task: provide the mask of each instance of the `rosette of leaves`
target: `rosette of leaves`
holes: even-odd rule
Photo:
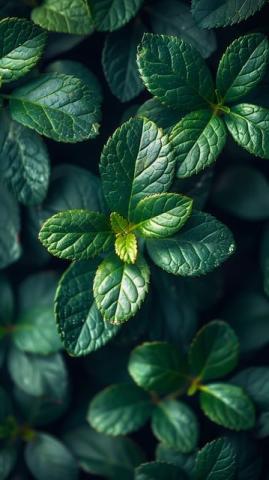
[[[100,168],[103,191],[110,214],[83,209],[62,211],[48,219],[41,228],[39,238],[50,253],[60,258],[75,261],[63,276],[56,297],[56,312],[59,329],[69,351],[75,354],[86,353],[88,340],[92,329],[101,324],[102,333],[95,339],[100,345],[117,331],[118,326],[133,316],[139,309],[148,291],[150,275],[149,263],[145,259],[146,250],[154,263],[167,272],[177,275],[190,276],[206,274],[222,263],[234,250],[234,241],[229,229],[210,215],[199,211],[192,211],[192,200],[187,196],[175,193],[167,193],[174,177],[175,162],[167,136],[152,122],[142,118],[134,118],[123,124],[108,141],[102,152]],[[103,260],[92,258],[107,253]]]
[[[269,110],[260,106],[239,102],[259,84],[265,72],[268,61],[269,45],[267,38],[261,33],[252,33],[238,38],[230,44],[220,60],[217,72],[215,86],[210,72],[200,54],[194,47],[177,37],[163,35],[145,34],[139,46],[137,61],[142,80],[149,91],[156,97],[140,109],[139,114],[151,118],[160,118],[160,122],[165,128],[169,127],[170,134],[169,138],[175,152],[178,177],[187,177],[197,173],[215,162],[225,145],[228,131],[236,142],[250,153],[269,160]]]

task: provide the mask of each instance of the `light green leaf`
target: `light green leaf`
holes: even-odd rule
[[[255,412],[253,403],[243,390],[243,389],[234,385],[219,383],[203,386],[200,395],[200,404],[204,414],[210,418],[214,422],[229,429],[238,431],[243,430],[248,430],[254,427],[255,423]]]
[[[91,402],[88,413],[87,418],[93,428],[100,432],[115,436],[119,435],[123,435],[137,430],[145,424],[151,414],[152,408],[151,400],[149,395],[141,389],[132,384],[123,384],[119,385],[114,385],[107,388],[96,395]]]
[[[128,220],[127,220],[116,212],[112,212],[110,216],[110,220],[112,231],[116,234],[124,234],[128,233],[129,225],[129,224]]]
[[[135,16],[143,2],[143,0],[91,0],[92,9],[94,21],[96,28],[100,31],[113,31],[118,29],[127,23]]]
[[[39,235],[40,240],[50,253],[57,257],[72,260],[87,260],[106,250],[111,246],[113,239],[113,235],[110,228],[110,224],[108,218],[103,214],[96,212],[91,212],[87,210],[78,210],[69,210],[57,213],[46,221],[41,228]]]
[[[180,38],[172,36],[145,34],[141,43],[138,48],[138,56],[137,60],[140,73],[143,80],[148,90],[162,102],[169,107],[187,111],[203,108],[214,100],[214,90],[212,77],[204,61],[198,51]]]
[[[226,50],[220,61],[217,73],[216,86],[220,97],[226,102],[233,102],[246,95],[260,82],[265,72],[268,60],[269,52],[269,44],[267,38],[263,35],[259,33],[254,33],[240,37],[230,44]]]
[[[44,74],[13,91],[10,100],[10,110],[13,119],[27,127],[35,130],[40,134],[61,142],[79,142],[90,138],[94,138],[98,133],[100,117],[100,97],[95,95],[80,79],[67,75],[54,73],[52,74]]]
[[[19,236],[20,224],[20,220],[18,206],[14,198],[6,189],[2,184],[0,190],[0,268],[4,268],[18,260],[21,254],[21,245]]]
[[[226,129],[222,119],[215,115],[209,110],[200,110],[191,113],[186,116],[175,126],[170,134],[170,141],[175,152],[175,156],[177,161],[177,177],[188,177],[198,173],[213,163],[214,163],[221,152],[226,142]]]
[[[212,2],[212,0],[192,0],[192,12],[195,19],[202,28],[224,27],[228,25],[232,25],[240,22],[248,18],[261,9],[266,2],[266,0],[256,0],[254,3],[253,0],[219,0],[216,2]]]
[[[126,321],[130,318],[134,316],[139,309],[145,298],[148,289],[150,273],[149,268],[143,257],[139,256],[135,264],[128,264],[124,263],[114,254],[104,260],[98,267],[94,281],[94,297],[98,307],[105,319],[112,323],[119,324]]]
[[[147,240],[147,248],[150,256],[155,264],[169,273],[177,275],[190,276],[205,274],[217,267],[229,257],[234,252],[235,246],[232,234],[228,228],[223,224],[210,215],[206,213],[195,211],[180,232],[172,237],[167,239]]]
[[[37,63],[42,56],[45,46],[47,36],[45,32],[28,20],[20,18],[5,18],[0,21],[0,73],[1,83],[6,83],[17,80],[28,73]]]
[[[127,263],[130,264],[134,264],[136,260],[138,252],[137,241],[136,237],[134,233],[130,233],[126,234],[118,234],[115,241],[115,251],[116,253],[122,261]]]
[[[138,201],[147,196],[154,193],[162,193],[167,191],[172,182],[174,173],[175,163],[167,137],[162,132],[153,122],[140,118],[133,118],[128,121],[118,128],[106,144],[103,150],[101,158],[100,170],[104,193],[108,204],[111,210],[114,210],[130,220],[132,220],[132,212]]]
[[[237,468],[236,455],[235,451],[230,441],[226,438],[219,438],[207,444],[199,451],[196,458],[195,471],[195,479],[200,480],[234,480],[235,478]]]
[[[34,22],[44,28],[50,31],[81,35],[93,33],[94,28],[93,19],[91,13],[88,0],[43,0],[42,4],[36,7],[32,10],[31,17]]]
[[[132,213],[132,220],[134,224],[133,228],[142,236],[148,238],[163,238],[168,237],[176,233],[184,225],[191,214],[193,201],[188,197],[179,194],[171,193],[165,193],[161,194],[154,194],[139,201]]]
[[[154,434],[158,439],[168,446],[177,450],[183,453],[189,453],[195,449],[198,441],[198,425],[196,417],[190,408],[184,403],[172,399],[168,399],[160,402],[153,411],[151,427]]]
[[[92,284],[97,266],[99,262],[95,260],[88,262],[77,262],[71,265],[63,275],[61,279],[56,293],[55,302],[55,309],[56,319],[60,336],[65,347],[69,354],[76,356],[85,355],[102,347],[112,338],[116,335],[120,328],[119,326],[112,325],[104,321],[93,300]]]
[[[146,118],[151,121],[155,123],[159,128],[163,128],[163,129],[167,134],[173,126],[179,122],[183,115],[180,111],[170,108],[164,105],[156,98],[153,98],[148,100],[140,106],[137,112],[137,116]]]
[[[189,362],[192,373],[201,380],[206,381],[224,376],[234,369],[237,365],[239,354],[239,343],[236,334],[229,324],[218,320],[209,323],[199,330],[192,343],[189,352]]]
[[[164,463],[160,462],[151,462],[145,463],[140,465],[135,471],[135,480],[187,480],[187,477],[184,471],[183,471],[177,466]]]

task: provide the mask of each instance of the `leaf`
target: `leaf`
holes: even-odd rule
[[[180,468],[174,465],[158,462],[151,462],[142,464],[136,469],[135,474],[135,480],[187,480],[188,477],[185,474]]]
[[[31,17],[34,22],[44,28],[50,31],[81,35],[85,34],[89,34],[93,32],[94,28],[93,20],[88,2],[85,0],[56,0],[43,0],[42,4],[34,8],[31,13]]]
[[[137,116],[146,118],[151,121],[155,123],[159,128],[163,128],[166,133],[169,132],[172,127],[181,119],[183,114],[177,110],[175,110],[164,105],[155,97],[148,100],[140,106],[137,112]]]
[[[25,452],[25,460],[28,467],[33,476],[38,480],[59,480],[59,478],[63,478],[66,480],[74,480],[78,479],[78,467],[74,458],[62,442],[50,435],[43,433],[38,433],[32,442],[28,443]]]
[[[151,425],[154,435],[165,444],[183,453],[189,453],[195,449],[198,441],[198,425],[196,417],[190,408],[185,403],[172,399],[168,399],[160,402],[155,408],[153,412]]]
[[[112,212],[110,216],[110,220],[112,231],[116,234],[127,234],[129,229],[129,224],[128,220],[127,220],[116,212]]]
[[[122,384],[108,387],[96,395],[91,402],[87,415],[87,419],[93,428],[100,432],[115,436],[119,435],[123,435],[137,430],[145,424],[151,413],[152,407],[151,400],[148,394],[133,384]]]
[[[2,274],[0,274],[0,284],[1,300],[0,323],[0,325],[6,325],[11,324],[13,319],[15,308],[15,296],[11,285],[7,278]]]
[[[206,28],[223,27],[237,23],[245,20],[261,9],[266,2],[266,0],[258,0],[254,2],[251,0],[221,0],[215,3],[208,0],[192,0],[192,12],[195,19],[202,28]]]
[[[136,237],[133,233],[129,233],[126,235],[122,234],[118,234],[116,239],[115,242],[115,251],[116,253],[122,261],[127,263],[130,264],[134,264],[136,261],[138,250],[137,245],[137,241]]]
[[[269,408],[269,371],[268,367],[251,367],[241,371],[235,375],[232,379],[232,383],[239,386],[243,388],[253,401],[255,405],[259,410],[268,412]]]
[[[113,31],[118,29],[127,23],[135,16],[143,2],[143,0],[91,0],[92,9],[94,21],[96,27],[98,31]]]
[[[167,342],[155,342],[147,342],[135,348],[131,353],[128,366],[128,370],[135,383],[146,390],[156,392],[162,395],[174,392],[181,388],[184,390],[188,381],[186,373],[185,363],[176,347],[168,343]]]
[[[72,260],[87,260],[106,250],[111,246],[113,239],[113,235],[110,228],[109,220],[104,214],[80,209],[74,209],[60,212],[51,217],[43,224],[39,234],[39,238],[42,243],[52,255],[62,258]]]
[[[48,153],[45,145],[40,137],[34,132],[10,119],[9,115],[1,115],[0,145],[0,173],[1,179],[14,194],[19,201],[26,205],[38,204],[42,202],[46,195],[48,187],[50,170],[49,159]]]
[[[180,37],[185,41],[197,49],[201,54],[203,58],[207,58],[215,51],[217,46],[214,32],[206,31],[198,27],[191,13],[189,6],[179,0],[169,0],[164,4],[162,0],[158,0],[150,10],[150,19],[153,31],[159,34],[172,35]]]
[[[40,59],[44,50],[47,36],[45,32],[28,20],[20,18],[5,18],[0,21],[0,76],[2,84],[17,80],[28,73],[37,63]]]
[[[180,38],[172,36],[148,34],[144,34],[143,39],[138,48],[138,66],[142,79],[150,93],[155,96],[164,104],[174,109],[178,108],[182,111],[189,111],[196,109],[204,108],[210,104],[214,99],[214,94],[213,81],[210,73],[204,61],[197,50]]]
[[[146,197],[138,202],[132,213],[132,220],[134,224],[133,228],[142,236],[148,238],[165,238],[174,234],[184,225],[191,214],[192,208],[192,199],[183,195],[172,193],[165,193],[161,194],[157,194]]]
[[[236,453],[237,469],[237,474],[238,480],[259,480],[260,478],[262,467],[262,459],[261,457],[258,443],[251,438],[251,436],[244,432],[239,433],[229,433],[229,439]]]
[[[26,314],[34,308],[48,308],[53,306],[54,298],[59,278],[58,274],[51,270],[47,270],[49,271],[44,271],[30,275],[28,275],[25,279],[20,285],[18,293],[18,313],[22,315]]]
[[[19,236],[20,222],[18,206],[15,200],[2,184],[0,190],[0,268],[4,268],[18,260],[21,254],[21,245]]]
[[[267,38],[263,35],[259,33],[254,33],[240,37],[231,43],[226,50],[220,61],[217,73],[216,84],[219,96],[226,102],[233,102],[246,95],[260,82],[265,73],[269,54],[269,44]]]
[[[194,477],[194,468],[196,453],[190,454],[184,454],[174,449],[172,449],[161,443],[157,445],[156,454],[156,459],[162,462],[175,465],[179,467],[187,474],[188,478]]]
[[[204,385],[200,394],[200,404],[204,414],[210,418],[214,422],[229,429],[238,431],[243,430],[248,430],[254,427],[255,423],[255,412],[253,404],[250,399],[242,389],[236,386],[222,383]]]
[[[86,425],[84,425],[67,432],[64,436],[64,441],[77,458],[82,470],[95,475],[99,475],[114,480],[130,480],[134,472],[134,468],[144,461],[144,457],[140,449],[135,442],[128,438],[124,437],[110,437],[95,431]],[[106,454],[110,451],[110,455]]]
[[[175,156],[177,160],[177,177],[188,177],[201,171],[216,161],[222,150],[226,142],[226,129],[223,121],[209,110],[200,110],[191,113],[184,117],[173,129],[170,135],[170,140],[175,152]]]
[[[133,118],[128,121],[118,128],[106,144],[103,149],[100,166],[100,170],[104,194],[110,209],[114,210],[128,219],[132,221],[132,211],[139,200],[153,193],[162,193],[168,190],[172,182],[174,173],[175,163],[170,147],[167,136],[163,135],[162,131],[152,122],[145,119],[137,118]]]
[[[12,118],[27,127],[35,130],[40,134],[57,141],[66,142],[79,142],[90,138],[94,138],[98,133],[100,117],[100,97],[95,95],[80,79],[67,75],[54,73],[52,74],[44,74],[13,91],[10,100],[10,109]]]
[[[0,457],[0,476],[1,480],[6,480],[15,466],[17,458],[16,450],[13,446],[9,446],[5,447],[1,446]]]
[[[155,264],[169,273],[177,275],[190,276],[205,274],[217,267],[231,255],[235,249],[234,241],[231,233],[229,229],[211,215],[196,211],[192,215],[186,224],[180,232],[172,237],[167,239],[147,240],[147,247],[149,255]]]
[[[142,91],[144,87],[139,75],[136,60],[136,55],[137,47],[141,39],[145,29],[143,25],[134,23],[134,24],[118,31],[108,35],[106,38],[102,55],[102,63],[105,76],[110,88],[112,92],[120,101],[125,102],[129,101],[137,96]]]
[[[99,261],[92,261],[90,262],[75,262],[67,269],[60,280],[55,299],[55,311],[58,330],[65,348],[70,355],[78,356],[85,355],[102,347],[116,335],[120,328],[119,326],[112,325],[104,321],[96,306],[93,296],[92,289],[92,284],[97,266]]]
[[[191,177],[176,179],[173,185],[173,191],[179,191],[184,194],[189,196],[193,199],[194,203],[193,207],[200,210],[204,208],[207,202],[210,193],[212,189],[213,169],[207,169],[207,170]]]
[[[98,308],[101,312],[105,319],[112,323],[119,324],[126,321],[133,316],[138,311],[142,304],[148,291],[150,273],[149,268],[143,257],[139,256],[135,264],[129,264],[123,263],[114,253],[101,263],[97,269],[93,287],[94,297]]]
[[[260,157],[268,159],[269,157],[269,110],[263,108],[258,106],[247,104],[240,104],[231,108],[229,114],[225,116],[225,121],[228,129],[236,142],[250,153]]]
[[[195,471],[195,478],[198,480],[234,480],[235,478],[237,464],[236,460],[237,460],[235,451],[230,441],[226,438],[219,438],[207,444],[199,451],[196,458]]]
[[[225,376],[235,368],[238,362],[239,352],[239,343],[236,335],[233,329],[227,323],[217,320],[209,323],[199,330],[192,343],[189,352],[189,362],[192,373],[201,380],[206,381]]]

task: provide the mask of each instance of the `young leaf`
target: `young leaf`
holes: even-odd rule
[[[110,220],[112,231],[116,234],[127,234],[129,229],[129,222],[123,217],[116,212],[112,212],[110,216]]]
[[[135,471],[135,480],[187,480],[188,478],[184,471],[183,471],[177,466],[164,463],[160,462],[151,462],[145,463],[140,465]]]
[[[175,126],[170,134],[170,141],[175,152],[175,156],[177,161],[177,177],[188,177],[198,173],[213,163],[217,158],[221,152],[226,142],[226,129],[222,119],[215,115],[209,110],[200,110],[191,113],[186,116]]]
[[[232,234],[228,228],[212,216],[196,210],[186,224],[179,233],[170,238],[154,240],[147,240],[147,248],[150,256],[155,264],[169,273],[177,275],[190,276],[205,274],[217,267],[231,255],[235,251],[235,246]]]
[[[198,452],[195,464],[195,479],[200,480],[234,480],[235,478],[237,468],[236,457],[236,453],[230,441],[226,438],[219,438],[207,444]]]
[[[121,234],[117,235],[117,237],[115,241],[115,249],[116,253],[122,261],[127,263],[130,264],[134,264],[136,260],[138,251],[137,245],[137,241],[136,237],[134,233],[129,233],[125,235]]]
[[[204,61],[198,51],[190,45],[186,43],[180,38],[162,35],[144,34],[143,39],[138,48],[138,56],[137,60],[140,73],[143,80],[148,90],[162,102],[169,107],[187,111],[203,108],[211,103],[214,99],[214,90],[212,77]]]
[[[171,236],[179,230],[185,224],[191,213],[192,209],[192,200],[188,197],[179,194],[171,193],[164,193],[162,194],[157,194],[146,197],[138,202],[132,213],[132,221],[137,232],[144,237],[149,238],[163,238]]]
[[[50,31],[81,35],[93,33],[94,25],[88,1],[86,0],[43,0],[43,2],[32,10],[31,17],[34,22],[44,28]]]
[[[216,85],[219,95],[224,102],[233,102],[246,95],[260,82],[265,72],[268,60],[269,52],[269,44],[267,38],[263,35],[259,33],[255,33],[240,37],[230,44],[221,59],[217,72]]]
[[[124,435],[130,432],[137,430],[145,424],[151,414],[152,408],[151,400],[148,394],[133,384],[122,384],[120,385],[114,385],[107,388],[95,396],[91,402],[88,413],[87,418],[92,427],[99,431],[113,436]]]
[[[247,104],[240,104],[231,108],[229,114],[225,115],[225,119],[228,129],[236,142],[241,146],[251,153],[262,158],[269,159],[269,110],[263,108],[258,106]]]
[[[164,136],[162,132],[153,122],[140,118],[133,118],[128,121],[118,128],[106,144],[103,150],[101,158],[100,169],[104,193],[108,204],[111,210],[114,210],[130,220],[132,220],[132,211],[139,200],[153,193],[159,193],[166,192],[172,183],[174,173],[175,163],[170,147],[167,136]]]
[[[40,240],[50,253],[60,258],[72,260],[87,260],[108,249],[111,245],[113,240],[113,236],[108,218],[104,214],[96,212],[92,212],[85,210],[67,210],[56,214],[47,220],[43,225],[40,231],[39,238]]]
[[[146,390],[156,392],[162,395],[176,391],[180,388],[184,389],[188,380],[186,373],[185,363],[178,351],[178,349],[171,344],[164,342],[152,342],[150,343],[145,343],[135,348],[131,353],[128,366],[129,373],[133,379],[138,385]]]
[[[0,21],[0,73],[1,83],[6,83],[17,80],[28,73],[37,63],[41,57],[45,47],[47,35],[43,30],[36,26],[31,21],[21,18],[5,18]]]
[[[135,16],[144,0],[91,0],[92,9],[94,20],[95,25],[98,31],[109,31],[111,32],[118,29],[127,23]]]
[[[224,27],[228,25],[232,25],[240,22],[248,18],[261,9],[266,2],[266,0],[256,0],[254,3],[253,0],[221,0],[217,2],[213,2],[210,0],[192,0],[192,12],[197,23],[203,28]]]
[[[219,383],[203,386],[200,395],[200,404],[204,414],[217,424],[236,431],[244,430],[248,430],[254,427],[255,423],[255,412],[253,404],[251,400],[241,388],[234,385]]]
[[[195,449],[198,441],[198,425],[196,417],[190,408],[184,403],[172,399],[168,399],[160,402],[153,411],[151,427],[154,434],[157,438],[165,444],[183,453],[189,453]]]
[[[20,222],[18,206],[14,198],[9,193],[3,185],[0,188],[0,268],[4,268],[18,260],[21,254],[21,245],[19,236]]]
[[[68,142],[79,142],[90,138],[94,138],[98,133],[100,117],[100,97],[95,95],[81,80],[72,76],[54,73],[52,74],[44,74],[13,91],[10,100],[10,110],[13,119],[27,127],[35,130],[42,135],[49,137],[57,141]]]
[[[135,264],[127,264],[122,262],[117,255],[113,254],[101,262],[98,268],[95,276],[93,290],[97,306],[106,320],[112,323],[119,324],[126,321],[133,316],[139,309],[145,298],[148,288],[150,272],[147,264],[141,255],[137,260]]]
[[[55,312],[59,333],[65,347],[69,354],[76,356],[85,355],[103,346],[112,338],[116,335],[119,330],[119,326],[112,325],[104,321],[97,307],[93,298],[92,285],[96,269],[98,265],[98,261],[94,260],[90,262],[77,262],[71,265],[63,275],[61,279],[56,293],[55,302]]]
[[[192,373],[204,381],[210,380],[224,376],[234,369],[237,365],[239,353],[239,343],[236,335],[233,329],[227,323],[217,320],[211,322],[203,327],[197,334],[192,343],[189,352],[189,362]]]

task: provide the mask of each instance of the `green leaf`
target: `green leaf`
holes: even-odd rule
[[[98,31],[113,31],[118,29],[127,23],[135,16],[143,2],[143,0],[91,0],[92,9],[94,21],[96,27]]]
[[[20,222],[18,206],[14,198],[9,193],[3,185],[1,185],[0,190],[0,268],[4,268],[18,260],[21,254],[21,245],[19,236]]]
[[[64,346],[70,355],[78,356],[85,355],[102,347],[116,335],[120,328],[119,326],[112,325],[104,321],[99,311],[93,298],[92,285],[96,269],[98,265],[98,261],[93,261],[89,262],[77,262],[71,265],[63,275],[60,281],[55,298],[55,311],[58,328]]]
[[[161,441],[168,446],[177,450],[183,453],[189,453],[195,449],[198,441],[198,425],[196,417],[190,408],[184,403],[172,399],[168,399],[160,402],[155,408],[153,412],[151,425],[154,435]]]
[[[98,133],[100,117],[100,97],[95,95],[80,79],[67,75],[54,73],[52,74],[44,74],[13,91],[10,100],[10,110],[13,119],[27,127],[35,130],[40,134],[61,142],[79,142],[90,138],[94,138]]]
[[[132,213],[132,222],[133,220],[135,230],[144,237],[149,238],[165,238],[174,234],[184,225],[191,214],[192,208],[192,199],[183,195],[172,193],[164,193],[162,194],[154,194],[139,201]]]
[[[102,55],[102,63],[105,76],[110,88],[112,92],[120,101],[125,102],[129,101],[137,96],[142,91],[144,87],[139,75],[136,60],[136,55],[137,47],[141,39],[145,29],[143,25],[134,23],[134,24],[111,34],[106,37],[105,43]]]
[[[134,264],[136,260],[138,251],[137,245],[137,241],[136,237],[134,233],[129,233],[125,235],[123,234],[118,234],[116,239],[115,242],[115,251],[116,253],[122,261],[127,263],[130,264]]]
[[[10,446],[4,447],[4,449],[1,445],[0,458],[0,476],[1,480],[5,480],[8,478],[16,463],[17,457],[16,450],[14,447]]]
[[[180,388],[184,389],[188,380],[186,373],[185,363],[178,351],[178,349],[171,344],[164,342],[148,342],[136,347],[131,353],[128,366],[129,373],[133,379],[138,385],[146,390],[157,392],[162,395],[174,392]]]
[[[6,277],[2,274],[0,274],[0,284],[1,300],[0,323],[0,325],[7,325],[12,323],[14,314],[15,306],[15,294],[14,296],[13,290],[10,283]]]
[[[235,251],[235,246],[232,234],[228,228],[223,224],[210,215],[205,213],[196,211],[192,215],[186,224],[180,232],[172,237],[167,239],[147,240],[147,248],[150,256],[154,263],[169,273],[177,275],[190,276],[205,274],[217,267],[229,257]]]
[[[230,441],[226,438],[219,438],[207,444],[197,453],[195,468],[195,479],[200,480],[234,480],[235,478],[237,466],[236,460],[237,460],[235,451]]]
[[[43,433],[38,433],[36,437],[27,445],[25,452],[25,460],[28,467],[35,479],[40,480],[59,480],[59,478],[63,478],[66,480],[74,480],[78,479],[78,467],[74,458],[65,445],[53,436]]]
[[[184,454],[174,449],[172,449],[161,443],[157,445],[156,454],[156,460],[170,464],[176,465],[182,469],[187,475],[188,479],[194,477],[194,468],[196,453],[190,454]]]
[[[110,220],[112,231],[116,234],[127,234],[129,229],[129,224],[128,220],[127,220],[116,212],[112,212],[110,216]]]
[[[262,467],[262,460],[260,452],[259,444],[252,439],[250,435],[244,432],[239,433],[229,433],[229,439],[236,453],[237,473],[238,480],[259,480],[260,478]]]
[[[253,401],[260,411],[269,411],[269,367],[251,367],[241,371],[232,378],[232,383],[239,386],[243,388]]]
[[[80,209],[75,209],[57,213],[46,221],[43,225],[40,231],[39,238],[42,243],[52,255],[62,258],[72,260],[87,260],[106,250],[111,246],[113,239],[113,235],[110,228],[109,220],[104,214]]]
[[[26,314],[34,308],[43,308],[41,309],[49,308],[53,306],[54,298],[59,278],[58,274],[51,270],[47,271],[44,271],[27,276],[25,280],[20,284],[18,295],[18,306],[19,314],[22,315]]]
[[[97,269],[93,287],[95,300],[98,308],[101,312],[105,319],[112,323],[119,324],[126,321],[130,318],[134,316],[141,306],[148,291],[150,273],[149,268],[143,257],[139,256],[135,264],[129,264],[123,263],[114,253],[101,263]]]
[[[82,470],[93,475],[99,475],[114,480],[129,480],[133,478],[134,468],[144,461],[144,457],[139,447],[131,439],[124,437],[117,438],[108,436],[95,431],[88,426],[84,425],[67,432],[64,436],[64,441],[76,457]],[[109,456],[106,452],[110,452]]]
[[[200,110],[191,113],[184,117],[173,129],[170,135],[170,141],[175,152],[175,156],[177,160],[177,177],[188,177],[198,173],[203,170],[214,162],[220,154],[226,142],[226,129],[222,119],[215,115],[209,110]]]
[[[89,4],[87,0],[43,0],[42,4],[36,7],[32,10],[31,17],[34,22],[44,28],[50,31],[81,35],[85,34],[89,34],[93,32],[94,28],[93,20],[90,9]]]
[[[135,474],[135,480],[187,480],[188,477],[185,474],[180,468],[174,465],[158,462],[151,462],[142,464],[136,469]]]
[[[205,381],[223,377],[234,369],[237,365],[239,354],[239,343],[236,335],[233,329],[227,323],[217,320],[209,323],[199,330],[192,343],[189,352],[189,362],[192,373],[201,380]]]
[[[232,25],[240,22],[248,18],[261,9],[266,2],[266,0],[258,0],[254,2],[251,0],[220,0],[217,2],[213,2],[210,0],[192,0],[192,12],[195,19],[202,28],[224,27],[228,25]]]
[[[228,129],[236,142],[250,153],[263,158],[269,159],[269,110],[263,108],[258,106],[247,104],[240,104],[231,108],[229,114],[225,116],[225,121]]]
[[[187,111],[203,108],[214,100],[214,90],[212,77],[204,61],[197,50],[180,38],[172,36],[145,34],[141,43],[138,48],[138,56],[137,60],[139,69],[142,79],[148,90],[162,102],[169,107]]]
[[[0,21],[0,73],[1,83],[6,83],[17,80],[28,73],[37,63],[42,56],[45,46],[47,37],[45,32],[28,20],[20,18],[6,18]]]
[[[124,435],[130,432],[136,431],[146,423],[151,413],[152,409],[151,399],[148,394],[133,384],[122,384],[108,387],[96,395],[91,402],[87,416],[89,422],[93,428],[100,432],[115,436],[120,435]]]
[[[224,102],[233,102],[246,95],[260,82],[265,72],[268,60],[269,52],[269,44],[267,38],[263,35],[259,33],[254,33],[238,38],[230,44],[222,57],[218,68],[216,82],[218,93]]]
[[[1,114],[0,147],[0,173],[1,179],[14,194],[19,201],[26,205],[38,204],[42,202],[46,195],[48,187],[50,170],[49,159],[48,153],[45,145],[40,137],[34,132],[15,122],[7,115]]]
[[[139,200],[153,193],[162,193],[168,190],[172,182],[174,173],[175,163],[170,147],[167,136],[163,135],[162,131],[152,122],[141,118],[133,118],[128,121],[118,128],[106,144],[103,150],[101,158],[100,170],[105,198],[111,210],[114,210],[130,220],[132,220],[132,211]]]
[[[153,98],[148,100],[140,106],[137,112],[137,116],[146,118],[151,121],[155,123],[159,128],[163,128],[166,133],[169,132],[172,127],[179,122],[182,117],[183,113],[163,105],[157,98]]]
[[[217,424],[236,431],[244,430],[248,430],[254,427],[255,423],[255,412],[253,404],[250,399],[241,388],[233,385],[220,383],[203,386],[200,395],[200,404],[204,414]]]
[[[260,262],[260,264],[263,276],[263,289],[266,295],[269,296],[269,231],[268,224],[267,222],[263,231],[261,243]],[[268,185],[265,186],[268,187]]]

